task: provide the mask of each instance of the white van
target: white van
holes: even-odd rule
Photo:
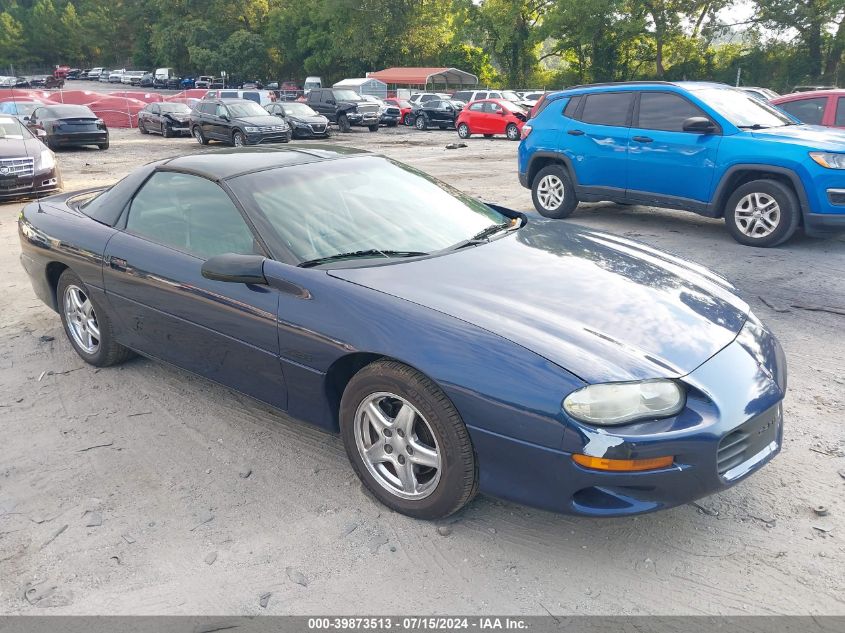
[[[309,76],[308,78],[307,76],[303,85],[303,90],[306,95],[310,90],[315,89],[322,88],[322,84],[321,77],[317,76]]]
[[[154,79],[166,81],[177,76],[173,68],[157,68],[155,72]]]

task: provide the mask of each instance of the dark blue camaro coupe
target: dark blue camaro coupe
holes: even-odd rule
[[[342,436],[352,466],[370,490],[390,508],[429,520],[451,514],[467,503],[477,491],[556,511],[595,516],[631,515],[677,505],[730,486],[760,468],[780,450],[786,371],[782,348],[725,280],[702,268],[629,240],[480,203],[409,167],[373,154],[327,146],[290,147],[190,155],[149,164],[107,189],[56,196],[25,206],[19,220],[22,260],[37,295],[60,315],[69,341],[85,362],[102,367],[122,362],[136,352],[205,376]]]

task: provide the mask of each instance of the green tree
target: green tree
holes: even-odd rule
[[[0,14],[0,67],[4,67],[17,63],[24,57],[25,53],[23,38],[24,29],[22,24],[17,20],[8,12],[5,11]]]

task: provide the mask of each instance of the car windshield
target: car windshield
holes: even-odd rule
[[[297,116],[316,116],[317,114],[313,109],[304,103],[292,102],[284,103],[283,109],[286,114]]]
[[[169,103],[167,104],[163,103],[159,105],[162,113],[182,113],[186,114],[190,112],[190,109],[187,105],[179,103]]]
[[[8,114],[14,114],[24,116],[30,115],[35,109],[41,105],[41,103],[29,102],[6,102],[0,108],[0,112]]]
[[[740,90],[719,88],[706,88],[693,93],[738,127],[752,129],[762,129],[790,125],[794,123],[789,117],[770,105]]]
[[[25,138],[31,138],[31,136],[17,118],[11,117],[0,117],[0,140],[7,139],[21,140]]]
[[[242,103],[232,103],[226,104],[231,116],[236,117],[243,117],[266,116],[267,113],[261,106],[254,102],[246,102]]]
[[[382,157],[366,156],[334,161],[330,170],[322,162],[270,170],[244,175],[229,181],[237,196],[257,217],[257,222],[274,254],[290,253],[300,262],[310,262],[345,254],[365,257],[368,263],[389,257],[425,254],[457,246],[488,228],[508,225],[511,220],[493,209],[412,168]]]
[[[355,92],[351,90],[334,90],[334,96],[336,100],[343,101],[360,101],[364,100]]]

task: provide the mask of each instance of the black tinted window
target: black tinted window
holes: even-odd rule
[[[638,128],[683,132],[683,122],[690,117],[707,117],[704,112],[679,95],[670,93],[645,92],[640,95],[639,118]]]
[[[845,127],[845,98],[837,98],[837,104],[835,122],[835,126],[840,127]]]
[[[586,95],[586,101],[581,118],[583,122],[611,126],[626,126],[630,107],[633,101],[634,93],[627,92],[619,93],[603,93]]]
[[[452,99],[466,102],[472,97],[472,93],[468,91],[460,91],[453,94]]]
[[[576,95],[569,100],[564,110],[563,114],[570,118],[574,118],[579,105],[582,98],[580,95]],[[546,105],[548,102],[546,100]]]
[[[821,125],[824,113],[824,109],[827,102],[827,97],[817,97],[786,102],[778,106],[805,124]]]
[[[256,252],[252,233],[227,194],[216,184],[203,178],[182,173],[158,172],[149,179],[135,196],[130,206],[126,230],[131,233],[204,259],[225,253],[252,254]]]
[[[477,92],[475,96],[475,99],[479,99],[478,100],[487,98],[487,92]]]

